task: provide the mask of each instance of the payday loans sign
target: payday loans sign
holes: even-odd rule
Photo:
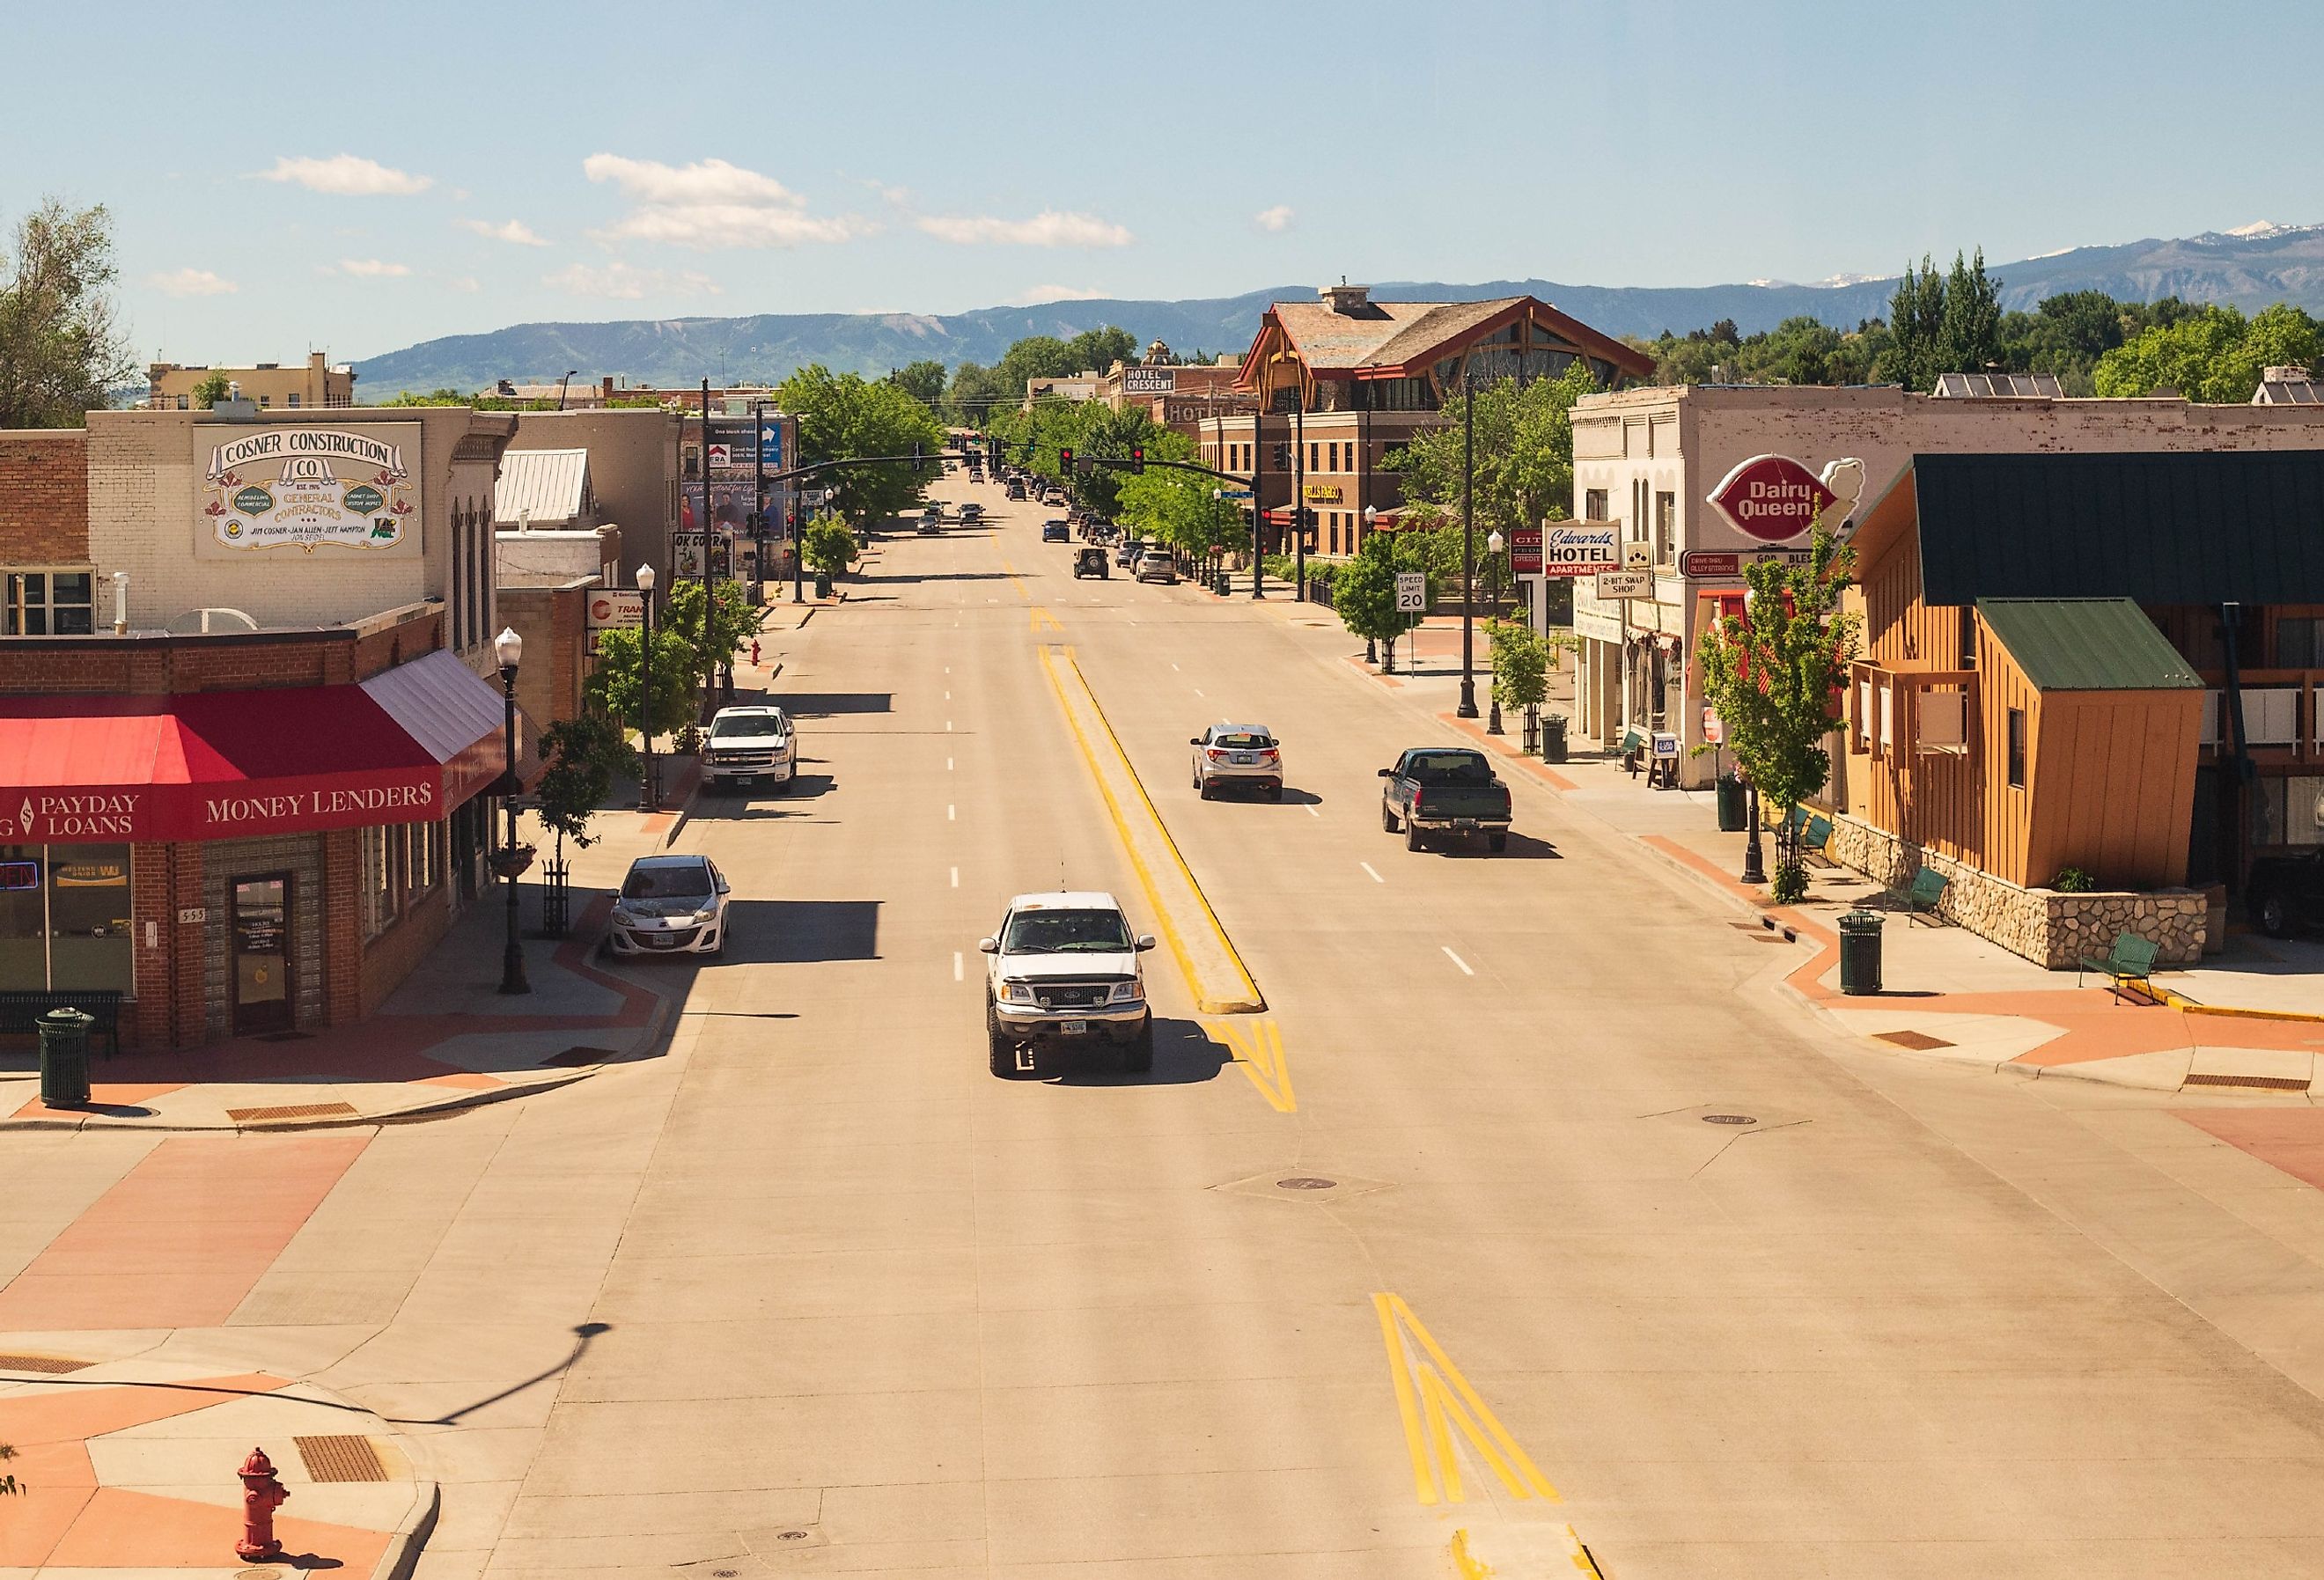
[[[325,547],[374,555],[419,546],[419,493],[399,438],[345,429],[268,426],[234,430],[213,448],[205,474],[207,494],[201,509],[213,547],[239,552],[291,549],[309,555]]]

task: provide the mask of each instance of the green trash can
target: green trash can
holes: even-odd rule
[[[1568,762],[1568,718],[1563,715],[1551,714],[1544,716],[1542,723],[1541,750],[1544,760],[1554,764]]]
[[[1717,825],[1720,832],[1745,832],[1748,823],[1747,786],[1738,776],[1729,773],[1720,776],[1716,782]]]
[[[1873,995],[1882,992],[1882,938],[1883,918],[1877,912],[1858,910],[1843,914],[1839,919],[1840,953],[1840,966],[1841,991],[1849,995]]]
[[[92,1016],[68,1006],[44,1013],[37,1020],[42,1102],[48,1107],[75,1107],[87,1105],[90,1098],[88,1031],[95,1021]]]
[[[829,573],[818,571],[815,577],[816,596],[819,598],[827,598],[833,595],[833,578]]]

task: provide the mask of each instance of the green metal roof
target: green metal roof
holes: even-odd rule
[[[2040,691],[2149,690],[2200,688],[2204,683],[2135,602],[2126,599],[1980,599],[1975,605],[1978,614]]]

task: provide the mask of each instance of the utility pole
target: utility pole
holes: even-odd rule
[[[1306,597],[1306,581],[1305,565],[1305,503],[1304,386],[1295,384],[1294,485],[1292,515],[1297,600],[1304,602]]]
[[[762,597],[767,496],[764,463],[764,402],[754,402],[752,407],[755,511],[752,519],[753,550],[752,604],[755,608]]]
[[[712,547],[715,538],[711,510],[710,476],[711,463],[710,380],[706,376],[701,382],[699,505],[697,524],[701,534],[701,554],[700,580],[704,604],[704,639],[706,645],[712,626]],[[706,714],[711,710],[715,676],[706,674],[704,708]]]
[[[1253,414],[1253,444],[1250,513],[1253,557],[1251,598],[1263,600],[1263,531],[1265,521],[1262,484],[1265,455],[1264,425],[1264,397]]]
[[[1462,382],[1464,409],[1464,478],[1462,502],[1463,558],[1462,678],[1456,714],[1462,719],[1479,716],[1474,690],[1473,648],[1473,598],[1475,577],[1472,500],[1473,491],[1473,370],[1465,358]]]

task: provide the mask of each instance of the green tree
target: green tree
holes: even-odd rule
[[[2248,399],[2257,379],[2238,396],[2232,393],[2234,379],[2227,374],[2247,333],[2249,323],[2233,306],[2209,305],[2189,316],[2140,331],[2098,361],[2092,374],[2097,393],[2104,397],[2132,398],[2149,395],[2158,389],[2173,389],[2193,401]]]
[[[1356,555],[1339,568],[1333,584],[1333,606],[1347,631],[1369,642],[1383,642],[1388,644],[1386,668],[1392,673],[1394,640],[1418,625],[1424,616],[1397,610],[1396,577],[1400,572],[1418,571],[1425,576],[1430,597],[1434,597],[1439,579],[1422,534],[1399,531],[1366,533]]]
[[[1215,479],[1171,468],[1152,468],[1142,474],[1120,477],[1115,499],[1119,521],[1133,534],[1167,544],[1198,561],[1249,544],[1249,515],[1240,501],[1213,497],[1221,485]],[[1192,443],[1177,434],[1167,434],[1173,450],[1193,451]],[[1190,454],[1173,454],[1166,458],[1192,459]],[[1148,446],[1149,457],[1163,447]]]
[[[946,388],[946,369],[942,362],[931,359],[916,361],[890,373],[888,381],[925,405],[934,408],[942,401]]]
[[[741,584],[728,578],[710,582],[710,596],[706,599],[704,583],[698,579],[682,579],[670,586],[665,599],[664,628],[679,638],[688,657],[688,669],[693,685],[707,685],[722,665],[729,664],[737,651],[763,629],[768,612],[753,605]],[[657,668],[661,656],[657,647]]]
[[[591,818],[609,795],[613,778],[636,772],[636,757],[627,743],[627,731],[603,714],[588,713],[556,722],[541,729],[539,746],[545,765],[537,787],[538,814],[543,825],[557,836],[556,858],[561,864],[563,842],[569,836],[582,849],[595,842],[589,831]]]
[[[659,625],[653,634],[650,670],[652,686],[650,716],[641,712],[645,700],[646,647],[641,628],[615,628],[598,632],[596,665],[584,684],[584,698],[592,709],[614,721],[625,731],[648,722],[655,737],[675,734],[695,722],[700,681],[695,649],[684,634]]]
[[[899,464],[835,469],[817,480],[832,491],[834,509],[859,527],[896,515],[923,498],[927,485],[940,476],[945,431],[928,407],[894,383],[868,382],[854,374],[835,374],[817,363],[798,370],[776,391],[783,409],[798,417],[803,461],[808,464],[860,457],[910,455],[916,447],[930,458],[924,471]]]
[[[853,532],[841,521],[827,516],[818,519],[807,528],[802,540],[802,550],[807,565],[819,574],[835,577],[844,572],[857,558],[858,547]]]
[[[2000,360],[1998,282],[1987,276],[1980,246],[1968,263],[1958,252],[1943,291],[1929,387],[1932,389],[1935,376],[1949,372],[1978,372]]]
[[[1892,296],[1887,323],[1891,334],[1878,375],[1912,392],[1932,392],[1940,368],[1940,343],[1943,328],[1946,281],[1934,270],[1932,259],[1925,254],[1917,271],[1909,264]]]
[[[1724,616],[1702,632],[1697,649],[1704,697],[1725,725],[1726,742],[1744,775],[1782,815],[1779,866],[1772,892],[1778,901],[1792,902],[1805,893],[1806,879],[1796,845],[1794,811],[1827,783],[1831,764],[1825,740],[1840,721],[1837,705],[1856,646],[1858,616],[1840,611],[1840,598],[1854,570],[1854,552],[1820,524],[1812,532],[1809,563],[1793,568],[1766,560],[1745,567],[1748,605],[1745,614]]]
[[[1486,627],[1492,667],[1491,695],[1502,707],[1513,710],[1536,707],[1545,700],[1552,651],[1548,640],[1525,621],[1489,620]]]
[[[1070,371],[1107,371],[1116,362],[1135,362],[1139,356],[1140,349],[1136,339],[1126,330],[1111,325],[1081,332],[1066,344],[1067,359],[1073,365]]]
[[[136,366],[117,325],[110,289],[116,280],[109,212],[101,205],[76,211],[51,197],[20,219],[5,254],[0,254],[0,429],[79,427],[89,411],[108,406],[110,392],[132,378]]]
[[[1568,515],[1572,489],[1572,440],[1570,413],[1573,402],[1595,388],[1585,364],[1576,360],[1560,377],[1519,382],[1505,378],[1475,393],[1475,530],[1480,541],[1497,528],[1504,533]],[[1456,396],[1446,403],[1446,424],[1425,430],[1385,459],[1384,467],[1402,474],[1406,500],[1455,516],[1464,481],[1464,397]],[[1425,511],[1420,519],[1434,524],[1437,513]]]
[[[1021,383],[1011,393],[999,370],[969,360],[954,369],[944,400],[944,413],[951,422],[982,429],[987,425],[991,414],[1004,406],[1021,404],[1024,391]]]
[[[211,410],[217,403],[228,398],[232,383],[222,370],[214,370],[197,383],[191,393],[191,405],[196,409]]]

